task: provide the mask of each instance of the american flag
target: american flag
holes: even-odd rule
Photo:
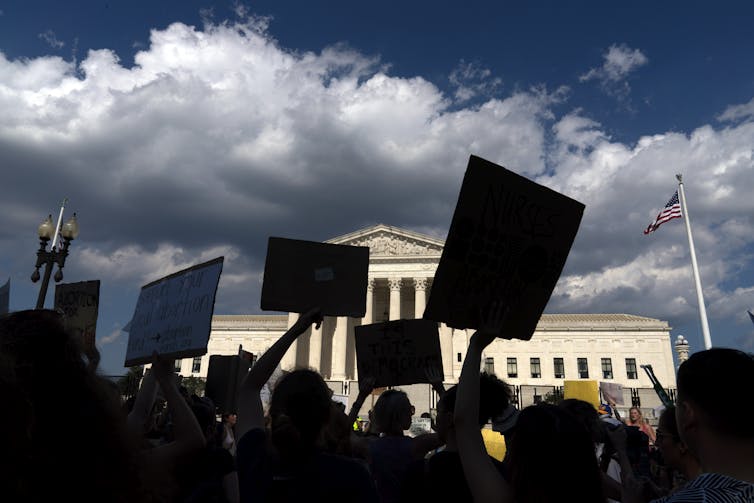
[[[644,232],[645,235],[650,233],[658,229],[660,225],[672,219],[682,217],[681,208],[678,195],[678,191],[677,190],[656,218],[647,228]]]

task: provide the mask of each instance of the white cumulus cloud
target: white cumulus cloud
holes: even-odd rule
[[[137,292],[138,286],[190,265],[225,254],[226,264],[218,295],[218,312],[251,312],[257,305],[268,236],[322,240],[379,222],[425,231],[442,238],[447,231],[469,154],[477,154],[586,203],[586,212],[566,268],[550,305],[549,311],[624,312],[682,320],[693,318],[695,300],[682,221],[671,221],[647,238],[642,232],[675,190],[675,173],[683,172],[711,318],[726,318],[747,302],[754,287],[751,256],[754,245],[754,167],[754,123],[747,113],[722,112],[741,121],[725,127],[701,124],[692,132],[650,132],[632,142],[618,142],[583,109],[555,114],[567,100],[568,89],[535,87],[502,95],[494,76],[475,66],[458,69],[458,91],[472,78],[481,86],[450,96],[424,76],[400,77],[391,74],[386,63],[341,44],[310,53],[281,47],[265,30],[269,20],[250,18],[245,22],[207,22],[202,29],[179,23],[151,32],[149,44],[136,54],[134,67],[124,66],[111,49],[92,50],[76,64],[55,56],[12,61],[0,53],[0,143],[5,191],[0,202],[0,239],[6,263],[27,263],[29,242],[17,239],[32,232],[63,193],[70,198],[69,211],[78,211],[81,231],[66,265],[66,277],[88,276]],[[586,73],[583,79],[618,84],[648,60],[640,51],[615,45],[606,53],[604,66]],[[473,94],[474,106],[458,101]]]
[[[603,56],[604,61],[602,65],[591,69],[578,78],[582,82],[594,80],[598,81],[602,89],[608,94],[622,100],[627,99],[631,89],[627,79],[630,74],[649,62],[648,58],[638,49],[632,49],[624,44],[615,44],[610,46]]]

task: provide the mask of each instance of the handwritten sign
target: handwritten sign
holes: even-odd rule
[[[500,302],[507,310],[501,337],[529,340],[558,280],[579,226],[584,209],[583,204],[478,157],[471,156],[461,189],[455,212],[424,315],[425,319],[442,322],[457,329],[478,328],[480,314],[489,310],[493,302]]]
[[[303,313],[316,306],[320,307],[324,316],[349,316],[359,318],[365,316],[366,306],[367,278],[369,258],[369,248],[271,237],[269,239],[261,298],[261,309],[267,310]]]
[[[605,402],[609,403],[613,402],[617,405],[625,406],[623,395],[623,387],[620,383],[600,382],[599,385],[599,389]]]
[[[88,281],[55,285],[54,309],[63,313],[63,324],[66,330],[82,342],[86,354],[91,354],[95,349],[96,328],[98,316],[98,311],[100,284],[99,280]]]
[[[375,377],[375,387],[403,385],[428,382],[426,375],[427,369],[435,368],[439,375],[443,375],[443,370],[437,322],[418,320],[399,320],[355,327],[355,344],[359,378]]]
[[[128,346],[125,365],[129,366],[151,362],[152,351],[171,358],[183,358],[202,355],[206,353],[217,288],[223,264],[223,256],[211,261],[180,271],[148,284],[142,288],[130,326]]]

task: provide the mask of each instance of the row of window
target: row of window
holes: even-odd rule
[[[613,367],[611,358],[601,358],[602,379],[613,379]],[[565,378],[564,358],[559,357],[553,357],[554,377],[560,379]],[[579,378],[588,379],[589,375],[588,358],[577,358],[577,372]],[[629,379],[638,379],[637,367],[635,358],[625,358],[627,377]],[[518,378],[518,367],[517,358],[513,357],[507,357],[507,376],[510,378]],[[530,373],[532,378],[541,378],[541,363],[539,357],[530,358]],[[494,358],[490,357],[485,359],[485,372],[494,374]]]
[[[199,373],[201,368],[201,362],[202,356],[198,356],[193,358],[192,363],[192,368],[191,373]],[[175,360],[175,365],[174,369],[176,373],[181,371],[182,360]]]
[[[602,379],[613,379],[613,371],[611,358],[601,358]],[[625,358],[627,379],[638,379],[636,364],[636,358]],[[589,379],[589,375],[588,362],[587,358],[577,358],[577,370],[579,378]],[[560,357],[553,358],[554,378],[565,378],[564,359]],[[513,357],[507,357],[507,376],[510,378],[518,378],[518,369],[517,358]],[[532,378],[541,378],[541,367],[540,358],[534,357],[530,359],[530,372]],[[191,373],[199,373],[201,368],[201,356],[193,357]],[[485,370],[487,373],[494,374],[494,358],[489,357],[485,359]],[[175,365],[176,372],[180,372],[181,360],[176,360]]]

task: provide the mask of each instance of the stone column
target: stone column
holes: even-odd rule
[[[342,381],[346,378],[345,372],[346,360],[347,326],[347,317],[337,317],[335,331],[333,336],[332,351],[332,365],[331,380]]]
[[[309,366],[321,373],[321,359],[322,337],[324,322],[324,320],[319,329],[316,328],[316,324],[311,326],[311,332],[309,350]]]
[[[414,278],[415,292],[415,312],[414,317],[417,319],[421,319],[426,306],[426,298],[427,278]]]
[[[401,288],[403,283],[401,278],[388,278],[390,292],[389,297],[389,320],[396,320],[400,319],[401,313],[400,314],[401,302]]]
[[[290,371],[296,369],[297,359],[297,340],[294,340],[288,350],[285,354],[281,362],[281,367],[283,370]],[[289,330],[298,320],[299,316],[298,313],[288,313],[288,319],[287,326]]]
[[[454,357],[453,353],[454,349],[453,344],[453,340],[454,330],[443,323],[440,323],[439,334],[441,352],[444,374],[444,382],[453,382],[454,378],[453,371],[453,367]]]
[[[374,319],[374,313],[373,315],[374,305],[374,289],[376,280],[373,278],[369,278],[368,282],[366,300],[366,312],[364,317],[362,320],[362,325],[372,324]]]

